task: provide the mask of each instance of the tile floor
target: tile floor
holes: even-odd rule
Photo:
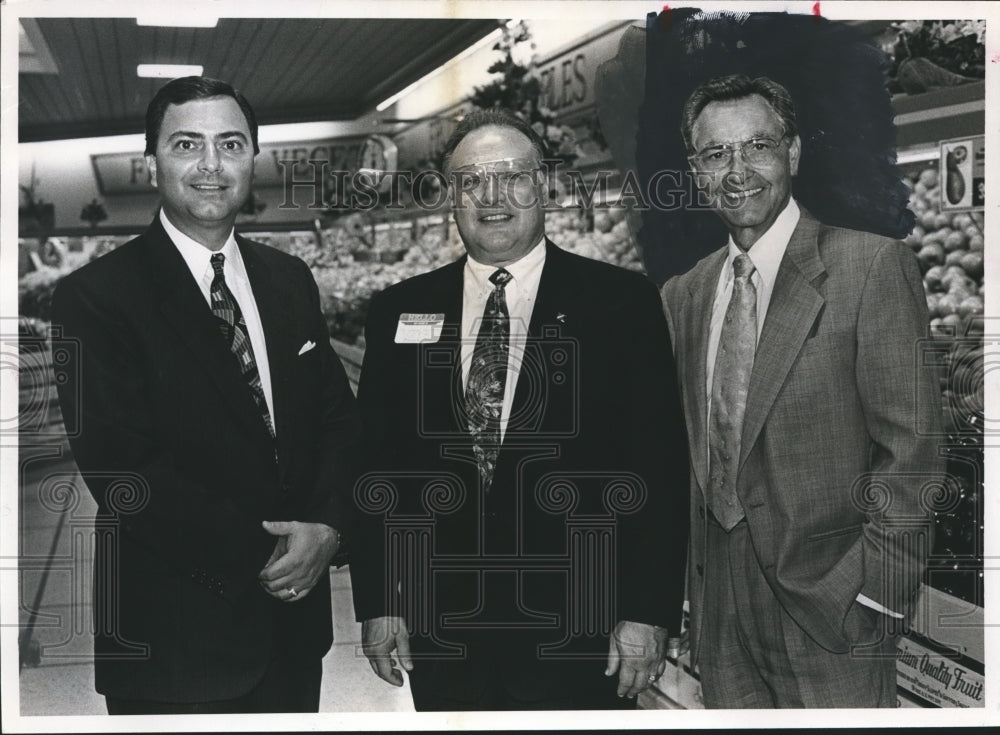
[[[30,451],[22,453],[20,512],[20,620],[22,637],[31,625],[31,645],[21,647],[29,661],[20,669],[20,707],[22,715],[81,715],[106,713],[103,697],[94,692],[89,604],[89,588],[91,581],[90,531],[96,506],[78,478],[72,462],[53,462],[48,458],[33,460]],[[344,568],[331,571],[334,617],[335,643],[325,658],[320,712],[394,712],[414,710],[408,687],[392,688],[374,675],[359,649],[361,626],[354,621],[348,570]]]

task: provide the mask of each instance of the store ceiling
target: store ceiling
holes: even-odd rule
[[[216,28],[185,28],[138,26],[134,18],[36,18],[31,33],[42,38],[58,70],[54,73],[19,73],[19,137],[21,142],[141,132],[146,105],[165,80],[136,77],[136,66],[141,63],[204,65],[204,75],[227,80],[248,96],[261,124],[355,119],[498,28],[496,19],[220,19]]]

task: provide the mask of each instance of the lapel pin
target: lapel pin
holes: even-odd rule
[[[556,314],[556,320],[561,324],[565,324],[566,319],[566,315],[564,313],[560,312]]]

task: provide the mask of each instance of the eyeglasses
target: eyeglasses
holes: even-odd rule
[[[478,189],[488,182],[496,181],[498,185],[505,188],[511,185],[527,186],[537,183],[536,173],[541,170],[536,159],[527,159],[510,158],[493,161],[478,163],[460,167],[453,170],[450,177],[452,182],[459,191],[473,190]]]
[[[744,162],[753,165],[762,165],[772,163],[781,144],[788,136],[784,136],[779,140],[766,137],[760,137],[737,143],[726,143],[709,147],[688,157],[689,161],[699,170],[714,171],[720,171],[729,167],[732,163],[735,151],[739,150]]]

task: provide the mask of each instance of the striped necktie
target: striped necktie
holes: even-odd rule
[[[505,296],[505,286],[513,278],[509,272],[500,268],[489,277],[495,287],[488,297],[470,365],[465,397],[469,431],[473,440],[473,451],[475,455],[484,492],[490,491],[500,444],[500,424],[506,384],[510,331],[509,316]]]
[[[237,359],[241,372],[249,387],[253,398],[272,438],[275,436],[274,427],[266,401],[243,314],[235,298],[226,283],[224,275],[225,256],[221,252],[211,255],[211,262],[214,272],[214,276],[210,290],[211,306],[221,332],[232,353]]]
[[[733,262],[735,276],[732,294],[721,331],[712,380],[711,416],[709,422],[709,507],[720,524],[729,532],[745,515],[736,491],[736,484],[741,448],[741,435],[756,347],[757,328],[756,323],[757,292],[751,278],[755,268],[748,255],[742,252]]]

